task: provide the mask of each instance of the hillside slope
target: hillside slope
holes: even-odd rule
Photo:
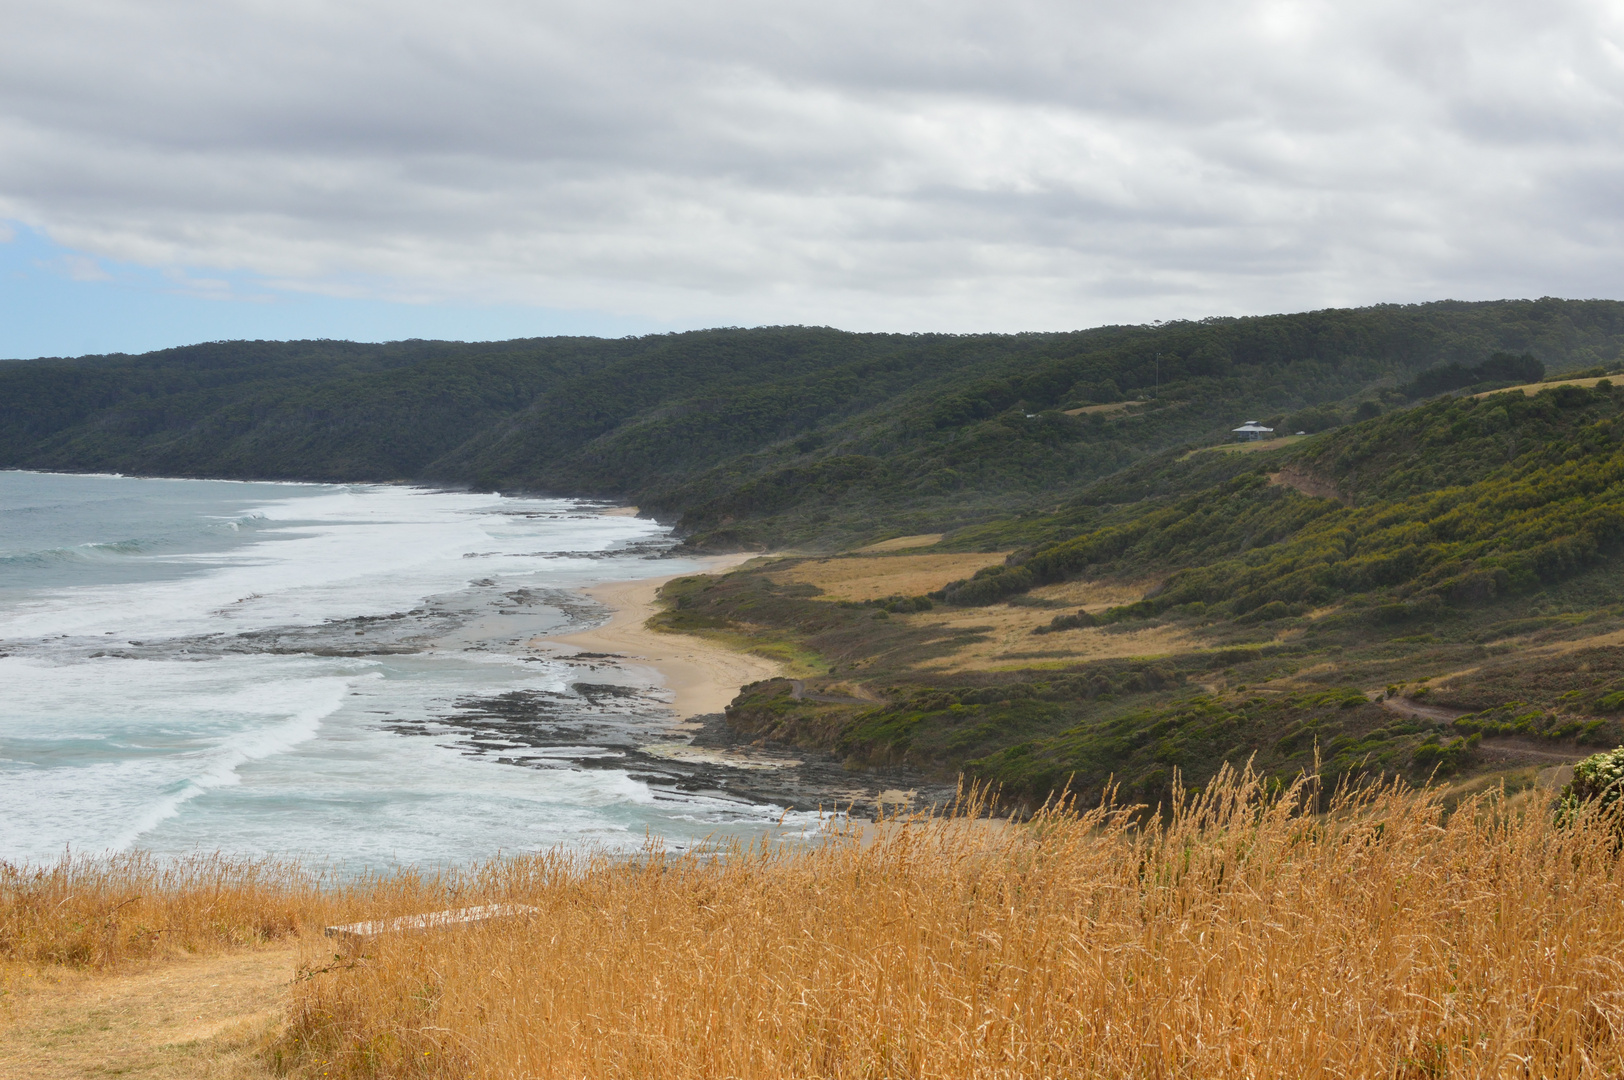
[[[1330,776],[1510,774],[1519,784],[1624,738],[1624,387],[1598,384],[1440,399],[1267,452],[1164,454],[1093,486],[1064,508],[963,529],[921,549],[763,562],[719,581],[673,582],[665,622],[670,628],[771,642],[806,657],[802,691],[780,681],[747,688],[728,714],[743,736],[832,749],[853,764],[909,765],[939,776],[966,773],[998,783],[1008,795],[1037,802],[1063,787],[1096,792],[1110,781],[1149,801],[1164,797],[1177,774],[1194,783],[1249,760],[1283,781],[1319,760]]]
[[[1395,306],[1049,334],[935,335],[855,334],[816,328],[730,329],[616,340],[557,338],[491,343],[226,342],[150,354],[0,363],[0,467],[274,479],[411,480],[619,499],[676,522],[698,547],[801,546],[829,549],[886,533],[931,531],[1063,504],[1101,479],[1169,448],[1218,441],[1240,419],[1259,418],[1290,430],[1318,431],[1405,402],[1406,395],[1497,374],[1613,364],[1624,350],[1624,306],[1615,302],[1542,300]]]

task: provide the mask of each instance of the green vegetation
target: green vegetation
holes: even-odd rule
[[[1624,390],[1601,376],[1624,367],[1624,303],[1539,301],[1394,307],[1025,335],[882,335],[799,327],[721,330],[608,341],[562,337],[487,344],[219,343],[144,355],[0,363],[0,466],[324,480],[413,480],[626,500],[677,524],[692,547],[836,552],[893,536],[946,533],[930,551],[957,569],[836,599],[793,573],[794,559],[669,584],[658,624],[776,656],[810,693],[778,680],[746,689],[729,712],[731,726],[750,737],[833,750],[855,768],[885,764],[987,780],[1021,802],[1112,785],[1148,802],[1249,760],[1275,782],[1317,765],[1335,778],[1456,776],[1505,769],[1522,778],[1624,738]],[[1253,453],[1211,453],[1245,417],[1307,437]],[[1596,386],[1492,393],[1551,371],[1600,378]],[[944,580],[984,565],[980,552],[1012,553],[960,581]]]
[[[1481,364],[1467,366],[1454,362],[1426,370],[1401,390],[1407,396],[1413,398],[1426,397],[1458,389],[1493,383],[1523,384],[1537,382],[1545,376],[1545,366],[1529,353],[1517,356],[1499,351]]]
[[[1374,418],[1277,451],[1248,455],[1159,455],[1088,488],[1064,507],[961,529],[942,546],[1018,546],[1006,560],[922,598],[890,597],[881,603],[902,616],[878,625],[855,605],[829,602],[809,586],[774,586],[771,566],[679,590],[673,617],[796,637],[838,677],[862,682],[884,699],[871,707],[809,702],[770,682],[743,693],[730,714],[737,728],[762,738],[830,748],[857,767],[903,763],[946,777],[959,772],[1000,785],[1007,796],[1034,804],[1062,786],[1095,793],[1111,782],[1152,803],[1180,775],[1195,784],[1247,759],[1280,782],[1315,764],[1332,777],[1402,776],[1414,781],[1572,759],[1624,739],[1624,567],[1624,394],[1603,382],[1594,389],[1557,385],[1537,393],[1445,398]],[[947,675],[937,663],[988,639],[1003,605],[1050,606],[1044,592],[1080,582],[1144,582],[1138,601],[1033,618],[1031,652]],[[1155,655],[1092,660],[1081,643],[1159,631]],[[939,617],[969,607],[988,610],[987,626]],[[1280,477],[1342,497],[1302,493]]]
[[[1177,609],[1269,621],[1302,615],[1308,609],[1343,600],[1378,624],[1404,622],[1429,611],[1531,592],[1613,553],[1624,538],[1624,396],[1603,383],[1595,391],[1560,385],[1528,398],[1518,394],[1448,399],[1357,426],[1281,457],[1271,456],[1200,494],[1135,502],[1120,520],[1029,551],[942,590],[938,597],[957,604],[991,603],[1031,588],[1084,574],[1150,568],[1172,571],[1156,594],[1106,618],[1147,617]],[[1357,502],[1350,506],[1269,482],[1269,473],[1288,469],[1319,473]]]
[[[1573,779],[1562,793],[1562,817],[1571,821],[1581,808],[1589,804],[1595,811],[1617,813],[1624,802],[1624,747],[1594,755],[1575,765]]]
[[[855,713],[832,706],[793,700],[786,682],[761,683],[741,695],[728,714],[737,728],[748,735],[785,742],[828,746],[857,766],[906,764],[939,773],[959,772],[997,784],[1005,796],[1037,804],[1059,789],[1098,794],[1110,783],[1120,783],[1127,798],[1152,804],[1168,799],[1176,771],[1185,783],[1206,783],[1226,761],[1248,762],[1284,781],[1313,766],[1319,753],[1324,774],[1333,778],[1388,772],[1423,779],[1441,765],[1447,773],[1460,766],[1462,753],[1443,762],[1435,724],[1395,717],[1354,688],[1342,687],[1293,694],[1240,697],[1189,692],[1177,662],[1119,661],[1094,665],[1041,679],[1008,679],[976,686],[917,686],[894,689],[890,702]]]
[[[1502,353],[1558,371],[1615,364],[1624,345],[1624,304],[1542,300],[1477,304],[1445,303],[1021,335],[885,335],[796,327],[720,330],[607,341],[581,338],[532,339],[482,345],[416,341],[373,346],[327,341],[215,343],[149,354],[0,363],[0,466],[283,479],[410,480],[621,499],[673,521],[700,547],[799,546],[832,550],[879,536],[957,528],[1063,505],[1105,478],[1175,448],[1220,442],[1239,419],[1256,416],[1283,430],[1324,431],[1398,407],[1429,378],[1501,379]],[[1144,403],[1109,413],[1068,415],[1065,410],[1130,399]]]

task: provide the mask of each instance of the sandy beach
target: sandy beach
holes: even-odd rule
[[[613,612],[607,624],[588,631],[532,637],[526,644],[534,652],[563,659],[582,654],[613,657],[615,665],[652,668],[672,695],[677,729],[663,742],[643,743],[624,751],[627,760],[647,760],[658,770],[687,770],[683,791],[711,791],[723,798],[762,802],[808,812],[838,808],[858,816],[871,816],[900,807],[947,803],[953,798],[953,787],[929,781],[902,767],[853,772],[835,755],[814,749],[764,746],[731,738],[720,714],[745,684],[784,674],[781,663],[722,646],[701,637],[652,631],[644,623],[658,611],[656,593],[674,576],[611,582],[579,590]],[[738,554],[705,559],[701,573],[720,574],[760,556]]]
[[[677,574],[664,577],[605,583],[581,591],[613,611],[607,624],[589,631],[531,639],[530,649],[550,652],[557,646],[569,647],[559,652],[576,651],[612,654],[656,669],[674,696],[673,706],[679,721],[701,714],[721,712],[743,685],[778,675],[783,668],[775,661],[725,648],[699,637],[651,631],[643,624],[658,610],[655,600],[658,589]],[[758,556],[744,553],[712,558],[703,573],[722,573]]]

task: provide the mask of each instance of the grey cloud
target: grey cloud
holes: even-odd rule
[[[1614,5],[1582,2],[1437,4],[1287,2],[1108,4],[1046,0],[772,4],[698,0],[687,4],[422,2],[0,3],[0,216],[28,222],[81,251],[156,265],[257,272],[276,287],[426,300],[486,300],[596,309],[686,323],[802,321],[887,328],[1031,328],[1384,300],[1614,292],[1623,263],[1616,221],[1624,161],[1624,26]]]

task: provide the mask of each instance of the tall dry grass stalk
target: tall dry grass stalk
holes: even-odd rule
[[[107,968],[129,961],[180,953],[210,952],[281,938],[328,923],[378,914],[418,911],[446,893],[444,880],[407,873],[350,880],[335,879],[290,862],[226,858],[215,854],[169,861],[140,852],[108,856],[68,857],[42,868],[0,863],[0,961]]]
[[[1624,1071],[1624,904],[1617,847],[1605,822],[1558,829],[1541,807],[1512,807],[1491,793],[1446,814],[1437,795],[1387,788],[1339,797],[1329,815],[1301,816],[1302,789],[1271,798],[1254,777],[1226,774],[1165,823],[1142,824],[1123,811],[1050,809],[1025,826],[1000,828],[961,819],[898,821],[863,843],[851,835],[807,850],[739,849],[722,858],[652,856],[636,867],[551,855],[490,865],[458,885],[457,900],[533,904],[532,916],[460,929],[380,939],[352,958],[310,946],[278,1055],[282,1066],[318,1076],[771,1078],[786,1077],[1619,1077]]]

